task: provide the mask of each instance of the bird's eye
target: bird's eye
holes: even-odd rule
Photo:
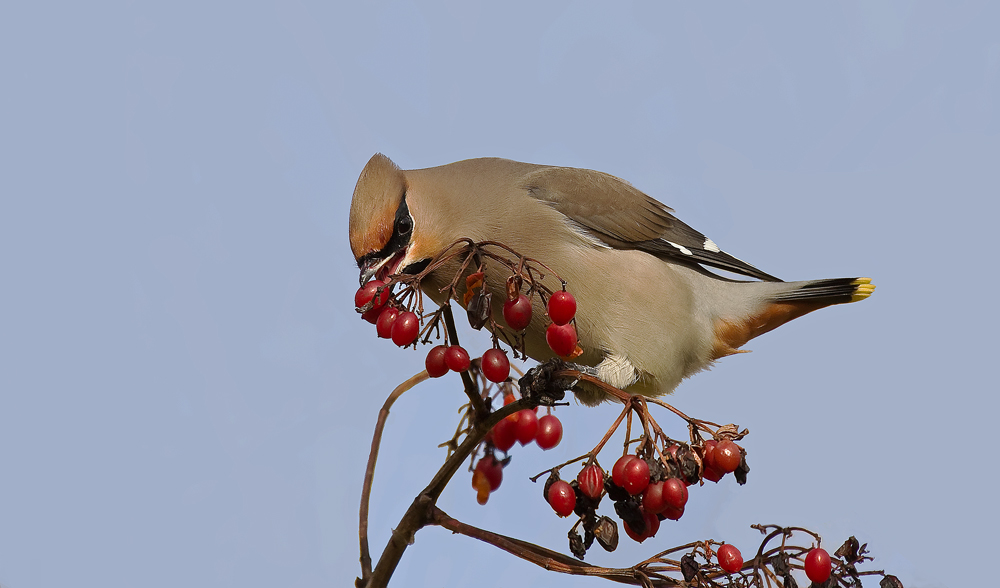
[[[397,230],[399,233],[404,235],[409,233],[412,229],[412,220],[408,217],[404,217],[399,220],[397,226]]]

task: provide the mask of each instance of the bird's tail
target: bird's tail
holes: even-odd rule
[[[836,278],[803,282],[798,288],[777,294],[771,301],[775,303],[806,303],[815,304],[819,303],[824,306],[860,301],[870,296],[875,288],[870,278]]]
[[[818,309],[833,305],[859,301],[868,298],[875,289],[870,278],[835,278],[800,282],[772,283],[761,283],[762,287],[775,290],[766,297],[766,302],[748,316],[739,319],[721,318],[716,320],[713,359],[740,352],[739,348],[750,340],[796,318]]]

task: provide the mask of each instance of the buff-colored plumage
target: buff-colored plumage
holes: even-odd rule
[[[494,158],[468,160],[433,168],[403,171],[379,153],[369,161],[355,188],[350,217],[350,242],[361,269],[392,266],[392,272],[431,258],[459,238],[497,241],[548,265],[566,280],[578,303],[576,323],[583,355],[573,361],[597,368],[597,375],[608,383],[635,393],[657,395],[671,392],[682,379],[708,366],[714,360],[733,353],[751,338],[816,308],[866,297],[872,288],[864,278],[785,283],[719,250],[712,241],[675,218],[667,208],[620,179],[596,171],[535,165]],[[542,361],[553,356],[543,337],[548,323],[543,307],[537,305],[525,337],[527,355]],[[487,284],[493,291],[493,315],[500,322],[506,272],[498,264],[487,264]],[[423,282],[424,291],[438,303],[443,302],[439,290],[454,274],[455,268],[444,268]],[[704,270],[705,265],[733,271],[768,281],[740,282],[723,279]],[[391,242],[393,221],[408,211],[413,231]],[[581,390],[576,395],[587,405],[603,400],[595,390]],[[559,282],[548,277],[547,286],[558,290]]]

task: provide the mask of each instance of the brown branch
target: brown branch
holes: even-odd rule
[[[625,584],[675,587],[681,585],[671,579],[653,581],[635,568],[605,568],[585,563],[555,551],[527,542],[481,529],[454,519],[435,506],[431,506],[429,523],[440,526],[455,533],[474,538],[499,548],[515,556],[535,564],[547,570],[572,575],[590,576],[599,577]]]
[[[428,485],[413,501],[398,524],[393,530],[388,543],[370,575],[356,580],[356,587],[381,588],[387,585],[403,553],[412,542],[415,532],[430,522],[433,507],[446,485],[495,424],[507,416],[525,408],[532,407],[528,401],[521,399],[503,407],[474,423],[465,439],[437,472]]]

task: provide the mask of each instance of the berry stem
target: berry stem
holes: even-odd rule
[[[537,482],[538,478],[544,475],[550,474],[552,471],[561,469],[563,467],[582,460],[589,457],[594,456],[590,452],[577,457],[558,465],[543,471],[529,478],[532,482]]]
[[[483,420],[487,415],[487,409],[478,387],[468,371],[463,371],[461,375],[465,391],[470,400],[471,405],[477,422]],[[446,328],[452,345],[459,345],[459,341],[453,315],[450,304],[445,304],[442,308]]]

